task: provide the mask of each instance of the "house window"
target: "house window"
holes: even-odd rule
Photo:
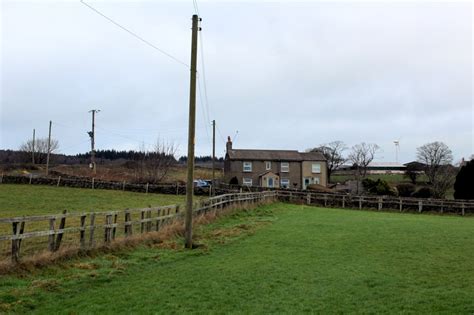
[[[252,162],[243,162],[243,172],[252,172]]]
[[[316,184],[320,184],[320,179],[318,177],[314,177],[316,178],[313,178],[313,183]]]
[[[281,162],[281,172],[289,172],[289,163],[287,162]]]
[[[267,172],[269,170],[271,170],[271,163],[272,162],[269,161],[265,162]]]
[[[289,179],[281,179],[281,188],[289,188],[290,183]]]
[[[243,178],[243,185],[246,186],[252,186],[252,179],[250,178]]]
[[[312,163],[312,173],[321,173],[321,164],[319,163]]]

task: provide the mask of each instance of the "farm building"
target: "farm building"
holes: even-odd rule
[[[261,150],[233,149],[230,137],[227,142],[224,166],[224,174],[225,182],[229,184],[266,187],[273,188],[287,188],[306,189],[308,185],[317,184],[327,187],[327,163],[325,157],[319,152],[299,152],[295,150]]]

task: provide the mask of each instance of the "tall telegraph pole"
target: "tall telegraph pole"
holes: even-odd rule
[[[212,183],[211,188],[214,196],[215,192],[215,129],[216,125],[215,120],[212,121],[213,127],[213,136],[212,159]]]
[[[89,135],[91,139],[91,167],[94,175],[96,175],[96,171],[95,152],[95,114],[100,112],[100,110],[94,109],[89,111],[91,114],[92,112],[92,131],[88,132]]]
[[[186,200],[185,232],[185,248],[193,248],[192,235],[193,200],[194,184],[194,156],[195,134],[195,124],[196,102],[196,85],[197,63],[197,45],[199,26],[198,28],[198,23],[201,19],[196,15],[192,15],[192,32],[191,55],[190,84],[189,115],[188,140],[187,171]]]
[[[33,129],[32,147],[32,163],[34,166],[35,162],[35,129]]]
[[[52,121],[49,121],[49,127],[48,142],[47,153],[46,170],[46,175],[50,174],[49,173],[49,165],[51,149],[51,135]]]

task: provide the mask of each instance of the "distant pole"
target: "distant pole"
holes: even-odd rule
[[[48,142],[47,153],[46,170],[46,174],[48,177],[49,173],[49,164],[50,160],[51,146],[51,135],[52,121],[49,121],[49,127]]]
[[[213,125],[213,139],[212,158],[212,183],[211,188],[213,192],[213,196],[215,192],[215,129],[216,123],[215,125],[215,120],[212,121]]]
[[[95,152],[95,114],[99,112],[100,112],[100,110],[94,109],[89,111],[91,114],[92,112],[92,131],[89,132],[89,135],[91,139],[91,167],[94,175],[96,175],[96,171]]]
[[[32,146],[32,163],[34,166],[35,162],[35,129],[33,129],[33,133]]]
[[[190,84],[189,115],[188,140],[187,171],[186,200],[185,232],[185,248],[193,248],[192,235],[193,200],[194,184],[194,156],[195,134],[196,97],[196,84],[197,62],[197,50],[198,30],[199,32],[198,23],[200,20],[197,15],[192,15],[192,32],[191,55]]]

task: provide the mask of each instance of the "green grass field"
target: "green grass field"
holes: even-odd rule
[[[37,215],[61,213],[62,210],[66,209],[70,212],[81,212],[115,210],[122,210],[126,208],[136,208],[152,206],[167,205],[184,202],[184,196],[156,194],[149,194],[109,190],[68,188],[64,187],[25,185],[14,185],[2,184],[0,187],[0,217],[9,217],[29,215]]]
[[[200,226],[196,232],[201,248],[191,251],[182,250],[181,240],[161,246],[142,247],[135,250],[72,261],[43,270],[18,276],[5,276],[1,278],[0,297],[0,312],[49,314],[54,313],[245,313],[421,313],[472,314],[474,310],[474,220],[469,218],[327,209],[278,203],[227,216],[209,225]]]

